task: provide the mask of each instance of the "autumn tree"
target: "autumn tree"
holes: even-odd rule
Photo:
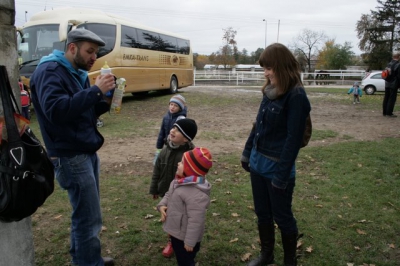
[[[322,69],[346,69],[346,66],[352,64],[352,59],[354,54],[351,50],[352,47],[349,42],[345,42],[344,45],[339,44],[335,44],[335,40],[332,39],[325,42],[325,46],[321,49],[318,55],[317,68]]]
[[[293,43],[291,47],[295,52],[296,54],[300,54],[306,59],[308,70],[308,72],[311,72],[311,61],[313,57],[317,57],[318,53],[318,46],[327,38],[324,32],[319,32],[313,31],[309,29],[303,29],[301,33],[299,33],[297,37],[294,38]]]
[[[194,53],[193,56],[193,63],[197,70],[198,69],[203,69],[205,65],[210,63],[209,57],[206,55],[200,55],[196,53]]]

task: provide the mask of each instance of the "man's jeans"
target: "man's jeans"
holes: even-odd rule
[[[71,221],[72,219],[70,242],[70,253],[72,257],[72,263],[81,266],[92,265],[104,265],[101,255],[101,247],[99,237],[98,237],[102,226],[102,222],[99,193],[99,180],[100,162],[97,154],[83,154],[72,157],[67,157],[51,158],[55,168],[56,179],[62,188],[68,191],[69,199],[72,206],[72,212]]]
[[[297,224],[292,212],[292,199],[295,183],[295,178],[290,179],[285,190],[283,190],[272,188],[271,179],[258,175],[257,173],[251,172],[251,182],[255,212],[258,219],[258,224],[271,224],[275,221],[282,233],[286,235],[298,233]]]

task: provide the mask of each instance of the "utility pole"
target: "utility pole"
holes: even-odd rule
[[[265,21],[265,47],[267,47],[267,20],[265,19],[262,20]]]
[[[279,36],[280,24],[280,20],[278,20],[278,28],[277,39],[277,43],[279,43]]]
[[[34,266],[34,255],[33,240],[31,226],[31,218],[29,217],[19,222],[5,223],[0,222],[0,265],[15,266]],[[18,85],[18,78],[19,74],[18,65],[16,41],[15,16],[15,0],[3,0],[0,9],[0,30],[1,34],[0,43],[0,62],[5,65],[7,70],[13,91],[16,97],[20,98],[20,91]],[[3,115],[3,109],[0,101],[0,116]]]

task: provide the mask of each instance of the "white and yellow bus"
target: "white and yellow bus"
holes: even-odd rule
[[[122,77],[126,79],[126,92],[138,93],[156,90],[167,90],[171,93],[176,93],[179,88],[192,85],[193,81],[193,56],[189,40],[175,34],[140,25],[127,19],[96,10],[77,8],[60,8],[35,14],[19,31],[18,46],[21,79],[27,86],[30,77],[42,57],[51,53],[55,49],[64,51],[68,32],[75,28],[83,28],[93,31],[105,41],[106,45],[99,50],[98,58],[89,73],[89,78],[93,83],[100,70],[106,61],[115,77]]]

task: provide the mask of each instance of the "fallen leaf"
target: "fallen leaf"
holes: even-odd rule
[[[358,167],[362,167],[362,164],[358,163]]]
[[[342,218],[342,215],[338,215],[339,218]]]
[[[101,231],[101,232],[106,231],[107,231],[107,227],[106,226],[102,226]]]
[[[364,223],[368,220],[362,219],[364,220],[357,221],[360,223]]]
[[[228,191],[226,191],[225,194],[232,194],[232,192]]]
[[[242,255],[241,259],[243,262],[248,261],[250,257],[252,254],[250,253],[244,253],[246,254]]]
[[[217,178],[217,180],[216,178],[214,182],[222,182],[222,179],[221,178]]]
[[[145,219],[149,219],[154,217],[155,216],[151,214],[147,214],[145,217]]]
[[[256,246],[253,244],[251,245],[252,249],[256,250]]]
[[[395,249],[395,245],[393,244],[389,244],[389,247],[393,249]]]
[[[57,215],[59,216],[56,216],[52,219],[56,220],[58,220],[63,216],[61,215]]]
[[[150,250],[152,248],[152,244],[149,244],[148,246],[148,250]]]
[[[233,243],[238,241],[238,238],[235,238],[231,240],[228,242]]]
[[[359,229],[357,229],[357,233],[361,235],[366,235],[366,232],[363,231]]]
[[[361,250],[360,247],[356,246],[354,246],[354,249],[358,251]]]
[[[111,250],[110,249],[106,249],[106,253],[109,254],[111,254]]]
[[[218,201],[215,199],[213,199],[209,201],[212,203]]]
[[[352,263],[347,263],[347,266],[354,266],[354,264]]]
[[[236,213],[235,213],[230,214],[234,217],[239,217],[240,215]]]
[[[248,209],[254,210],[254,206],[249,206],[251,205],[247,206]]]
[[[320,204],[319,204],[314,206],[321,208],[324,206]]]
[[[218,213],[212,213],[212,216],[220,216],[220,214]]]
[[[306,252],[311,253],[313,250],[312,246],[310,246],[306,248]]]

